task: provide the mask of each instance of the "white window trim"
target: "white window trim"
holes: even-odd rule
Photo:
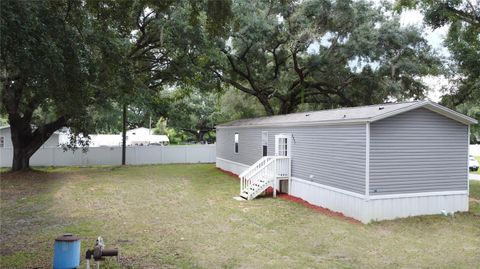
[[[234,134],[234,154],[239,154],[239,134],[240,133],[236,132]]]
[[[268,131],[261,131],[261,147],[262,157],[263,155],[263,147],[266,146],[267,148],[266,157],[268,154],[268,135],[269,135]],[[266,137],[266,144],[264,144],[264,139],[263,141],[264,135],[265,133]]]
[[[268,148],[268,131],[261,131],[262,139],[261,144],[262,142],[262,146],[264,146],[264,142],[263,137],[264,139],[264,133],[266,137],[266,144],[265,144]]]
[[[278,145],[277,143],[278,139],[282,138],[286,138],[287,140],[287,153],[286,151],[287,157],[291,157],[291,146],[292,134],[290,133],[280,133],[282,134],[275,135],[275,145],[274,143],[275,150],[275,154],[277,157],[278,153]]]

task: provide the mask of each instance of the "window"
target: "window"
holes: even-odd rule
[[[4,148],[4,138],[2,135],[0,138],[0,148]]]
[[[238,146],[239,140],[239,134],[237,133],[235,133],[234,141],[235,145],[234,152],[237,153],[239,152],[239,144]]]
[[[275,155],[278,156],[290,156],[290,139],[291,135],[287,134],[281,134],[275,136]]]
[[[267,156],[268,154],[268,132],[266,131],[262,131],[262,156]]]
[[[288,156],[288,149],[287,138],[279,138],[278,141],[278,155],[281,156]]]

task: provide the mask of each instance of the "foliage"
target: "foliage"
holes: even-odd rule
[[[478,2],[475,4],[468,0],[443,0],[439,1],[427,0],[416,1],[410,0],[400,0],[396,2],[397,10],[418,8],[424,15],[425,23],[434,29],[445,26],[449,26],[448,33],[444,43],[451,55],[450,57],[453,62],[450,72],[452,87],[444,89],[445,94],[442,98],[442,103],[450,107],[475,118],[480,119],[480,10],[480,6]],[[477,126],[472,126],[471,131],[471,143],[480,143],[480,128]]]
[[[0,126],[3,126],[8,125],[8,119],[4,117],[0,116]]]
[[[135,116],[131,126],[145,125],[145,118],[150,118],[152,114],[159,114],[155,91],[175,84],[190,83],[192,61],[198,54],[197,44],[199,39],[198,17],[207,18],[208,25],[207,33],[214,38],[224,31],[213,31],[216,26],[223,26],[229,19],[221,17],[229,15],[230,2],[216,3],[212,1],[155,1],[147,0],[125,1],[108,0],[66,1],[22,1],[6,0],[1,2],[1,65],[2,99],[1,114],[7,114],[12,130],[12,141],[14,145],[14,170],[29,169],[29,157],[46,141],[55,130],[63,126],[68,126],[73,134],[85,137],[94,130],[113,131],[118,129],[118,109],[127,104]]]
[[[152,119],[154,121],[160,117],[164,117],[168,113],[170,106],[170,99],[165,95],[158,91],[145,91],[144,95],[136,94],[133,98],[129,98],[129,104],[127,108],[127,129],[131,129],[141,127],[148,127],[156,122],[151,122]],[[106,134],[113,133],[120,133],[122,130],[122,104],[116,101],[112,101],[94,112],[94,117],[95,129],[97,133],[102,133]]]
[[[455,110],[461,113],[469,116],[476,119],[480,119],[480,100],[476,99],[472,99],[474,100],[468,100],[463,103],[458,105],[454,107]],[[470,143],[473,144],[480,144],[480,128],[479,124],[475,124],[477,125],[471,125],[470,128]]]
[[[168,92],[162,93],[161,99],[165,101],[165,105],[167,112],[160,117],[156,124],[154,131],[155,134],[167,134],[172,144],[176,144],[188,142],[214,142],[215,138],[214,128],[217,124],[242,118],[254,117],[264,115],[264,111],[260,104],[252,97],[241,92],[228,90],[220,93],[207,91],[203,92],[195,88],[181,88]]]
[[[388,5],[376,6],[366,1],[345,1],[312,0],[308,1],[283,1],[279,2],[261,1],[235,1],[232,7],[234,16],[229,37],[215,43],[221,53],[210,55],[210,68],[217,78],[243,92],[255,96],[265,109],[266,114],[289,113],[295,111],[301,104],[322,104],[327,107],[335,106],[348,106],[377,103],[393,98],[400,100],[412,98],[417,99],[424,98],[427,87],[421,82],[420,77],[439,73],[440,61],[422,36],[421,30],[413,27],[405,28],[401,27],[397,15],[388,16],[382,15],[392,11]]]
[[[185,87],[194,83],[205,83],[198,81],[197,73],[201,71],[194,64],[199,54],[201,44],[207,36],[215,37],[224,33],[223,27],[229,19],[230,1],[168,1],[164,2],[150,1],[137,1],[132,5],[127,7],[133,15],[122,17],[115,17],[117,22],[120,21],[131,27],[131,47],[125,57],[133,66],[133,71],[136,75],[135,88],[127,90],[117,102],[105,107],[108,111],[101,111],[97,112],[96,128],[98,132],[105,132],[120,131],[122,124],[122,103],[126,102],[128,106],[127,115],[127,124],[128,128],[147,126],[152,118],[168,117],[173,105],[180,97],[172,99],[169,93],[163,94],[158,91],[181,87]],[[207,22],[204,32],[199,24],[199,18],[204,18]],[[182,133],[180,128],[175,133]]]
[[[168,126],[175,129],[188,133],[198,142],[204,142],[204,136],[213,131],[220,115],[217,105],[218,95],[214,92],[206,92],[202,93],[194,89],[181,89],[174,93],[178,96],[174,96],[174,101],[171,106],[168,116]]]
[[[192,140],[191,136],[190,136],[183,131],[182,130],[178,130],[174,128],[167,128],[167,135],[171,144],[185,144],[187,141]]]
[[[72,132],[88,134],[93,128],[92,115],[95,110],[109,102],[112,97],[119,95],[119,90],[130,85],[131,77],[129,66],[122,57],[129,48],[128,41],[105,20],[98,15],[95,7],[80,2],[40,1],[9,1],[1,1],[1,21],[0,26],[1,58],[2,104],[1,109],[8,117],[12,132],[12,141],[14,145],[14,169],[28,169],[28,161],[30,157],[54,131],[63,126],[69,126]]]
[[[250,1],[242,0],[159,1],[149,0],[121,1],[112,0],[62,1],[21,1],[1,0],[1,61],[2,103],[0,113],[9,117],[18,167],[28,167],[28,159],[45,140],[59,127],[68,126],[74,134],[118,133],[122,126],[122,107],[127,104],[128,128],[148,126],[150,119],[166,118],[168,124],[160,132],[173,134],[180,141],[202,141],[214,139],[213,128],[217,123],[239,118],[307,110],[377,103],[389,100],[424,99],[427,87],[421,81],[422,76],[439,74],[441,62],[422,36],[422,29],[401,27],[398,19],[388,4],[375,5],[365,0]],[[451,23],[447,43],[458,66],[458,89],[445,96],[444,103],[464,110],[471,115],[478,116],[479,74],[478,9],[457,1],[414,1],[402,0],[398,6],[422,8],[430,24],[436,27]]]
[[[153,131],[154,134],[157,135],[166,135],[167,133],[167,123],[166,121],[162,116],[157,122]]]
[[[247,94],[243,92],[234,90],[230,87],[228,87],[219,99],[217,104],[219,111],[218,123],[222,123],[245,118],[252,118],[261,116],[265,116],[265,111],[263,107],[254,96]]]

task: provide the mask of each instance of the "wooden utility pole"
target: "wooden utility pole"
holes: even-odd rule
[[[127,116],[127,106],[125,102],[123,105],[123,117],[122,122],[123,120],[122,137],[122,165],[125,165],[126,163],[126,134]]]

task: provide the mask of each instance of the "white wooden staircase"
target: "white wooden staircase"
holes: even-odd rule
[[[249,168],[239,175],[241,183],[240,188],[240,196],[245,199],[250,200],[255,198],[269,188],[267,187],[272,187],[274,196],[276,195],[276,191],[279,184],[279,179],[288,179],[290,184],[290,173],[291,167],[290,158],[285,156],[264,156]]]

